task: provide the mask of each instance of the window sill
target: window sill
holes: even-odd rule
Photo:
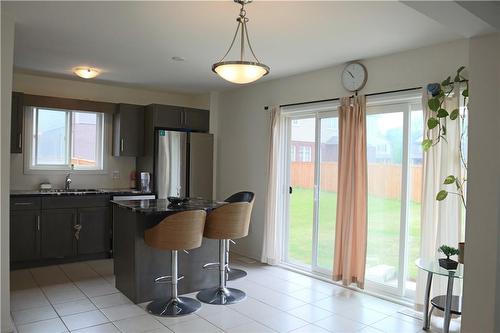
[[[77,175],[77,174],[90,175],[104,175],[108,174],[108,170],[69,170],[71,169],[63,170],[58,170],[36,169],[24,169],[24,174],[29,175],[66,175],[69,173]]]

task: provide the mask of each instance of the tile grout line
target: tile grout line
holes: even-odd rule
[[[92,302],[91,298],[80,288],[62,268],[58,265],[59,269],[64,273],[75,287],[82,292],[83,295],[88,299],[90,303],[94,305],[99,312],[108,320],[108,323],[111,323],[117,330],[121,331],[114,323],[114,322],[109,319],[94,302]],[[86,265],[87,266],[100,277],[104,279],[106,283],[110,283],[105,279],[95,270],[86,262],[84,261],[80,263],[82,263]],[[98,325],[88,326],[90,327],[97,326],[103,324],[96,324]],[[63,323],[64,323],[61,316],[60,318]],[[98,295],[101,296],[107,296],[107,294],[105,295]],[[71,332],[69,329],[67,331]],[[89,311],[84,311],[87,312],[91,312]],[[56,313],[59,315],[57,312]]]
[[[30,269],[29,268],[29,273],[30,273],[33,279],[33,280],[40,290],[46,299],[49,303],[55,313],[56,313],[57,317],[67,330],[69,332],[70,332],[69,328],[66,325],[55,308],[53,304],[50,300],[45,292],[36,279],[34,274],[32,270]]]

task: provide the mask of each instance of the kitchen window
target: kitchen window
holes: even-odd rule
[[[27,170],[70,170],[74,168],[75,170],[100,171],[104,169],[103,161],[104,139],[104,113],[73,110],[68,110],[38,107],[34,107],[27,110],[27,126],[28,160],[26,164]]]

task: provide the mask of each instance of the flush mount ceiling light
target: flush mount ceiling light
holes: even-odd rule
[[[86,79],[94,78],[100,74],[100,70],[96,68],[86,67],[75,67],[74,69],[73,67],[73,72],[80,77]]]
[[[256,56],[253,50],[248,36],[248,32],[246,24],[249,20],[246,16],[245,5],[252,2],[252,0],[235,0],[233,1],[241,5],[239,17],[236,19],[238,23],[237,28],[229,48],[220,61],[212,65],[212,70],[225,80],[239,84],[244,84],[253,82],[268,74],[271,69],[266,65],[261,63]],[[235,42],[239,31],[240,33],[240,60],[225,61],[226,57],[231,50]],[[245,39],[254,60],[244,60],[245,50]]]

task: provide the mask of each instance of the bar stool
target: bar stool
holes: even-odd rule
[[[191,210],[172,214],[153,227],[145,231],[144,238],[146,244],[158,250],[171,250],[171,276],[163,276],[155,279],[155,283],[171,283],[171,295],[169,299],[160,299],[150,302],[147,306],[147,311],[153,315],[173,317],[185,315],[192,313],[198,310],[201,306],[200,302],[192,298],[182,297],[178,296],[177,284],[184,276],[178,277],[178,250],[187,250],[197,248],[201,246],[202,239],[206,216],[206,212],[202,210]]]
[[[219,286],[202,290],[197,295],[197,299],[205,303],[221,305],[235,303],[241,301],[246,298],[246,294],[241,290],[226,287],[226,272],[227,268],[226,257],[226,250],[227,240],[241,238],[247,236],[253,204],[253,199],[249,202],[239,202],[229,203],[213,210],[207,217],[204,232],[204,237],[219,240],[219,261],[218,265],[219,271]]]
[[[230,243],[235,241],[232,240],[226,240],[226,254],[227,274],[227,281],[233,281],[245,277],[247,274],[247,272],[241,269],[231,268],[230,265],[229,255],[230,253]],[[234,194],[223,201],[231,203],[238,202],[253,202],[255,196],[253,192],[246,191],[242,191]]]

